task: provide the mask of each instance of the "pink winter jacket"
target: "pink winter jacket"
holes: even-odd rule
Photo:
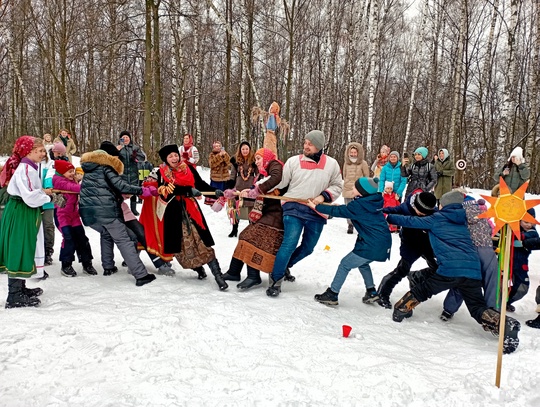
[[[62,208],[56,206],[56,214],[58,221],[58,227],[61,231],[64,226],[81,226],[82,224],[79,214],[79,208],[78,201],[79,203],[80,184],[75,181],[70,180],[61,175],[55,174],[53,177],[53,188],[58,190],[71,191],[76,193],[67,193],[63,194],[66,199],[66,205]]]

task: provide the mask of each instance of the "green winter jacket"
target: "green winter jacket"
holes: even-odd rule
[[[442,162],[438,158],[434,164],[437,174],[437,183],[434,189],[434,194],[438,200],[447,192],[451,192],[453,185],[453,178],[455,174],[455,166],[453,161],[448,155]]]

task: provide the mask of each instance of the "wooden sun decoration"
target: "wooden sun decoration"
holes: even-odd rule
[[[505,224],[509,225],[517,239],[521,241],[520,226],[520,221],[523,220],[530,223],[540,224],[534,217],[527,212],[528,209],[540,204],[540,199],[530,200],[524,200],[525,192],[529,184],[528,180],[512,194],[509,188],[501,176],[500,181],[500,194],[497,198],[485,195],[480,195],[491,205],[489,209],[477,218],[494,218],[495,222],[495,233],[502,228]]]

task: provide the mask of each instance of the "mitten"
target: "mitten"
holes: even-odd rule
[[[235,198],[236,194],[236,190],[234,189],[225,189],[227,190],[223,191],[224,197],[227,199],[231,199]]]
[[[153,196],[157,196],[158,194],[158,192],[156,188],[152,186],[148,187],[142,187],[143,192],[142,192],[141,196],[144,198],[147,198]]]
[[[258,197],[261,193],[257,185],[254,188],[250,189],[249,193],[248,191],[248,198],[254,199]]]
[[[216,189],[215,192],[214,191],[216,197],[219,198],[224,196],[224,192],[222,190],[218,189]]]
[[[53,202],[55,206],[61,208],[65,207],[66,203],[66,199],[64,195],[61,193],[52,193],[51,196],[51,202]]]
[[[523,245],[522,241],[515,239],[517,240],[514,240],[513,246],[516,247],[523,247]]]
[[[202,193],[198,190],[195,188],[191,188],[191,192],[193,197],[198,197],[202,196]]]
[[[213,211],[218,212],[222,210],[224,206],[225,202],[220,199],[219,199],[215,201],[215,202],[211,207]]]

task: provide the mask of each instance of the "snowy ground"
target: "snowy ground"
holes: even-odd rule
[[[522,322],[519,350],[503,358],[501,388],[494,386],[498,342],[472,319],[464,306],[449,323],[439,320],[443,293],[415,309],[414,317],[399,324],[392,321],[390,310],[360,302],[365,290],[359,272],[351,273],[340,295],[340,307],[331,308],[315,302],[312,296],[326,289],[340,260],[354,245],[355,235],[347,235],[345,219],[334,219],[329,221],[313,254],[292,269],[297,282],[284,284],[282,295],[271,299],[265,295],[266,284],[246,292],[237,291],[234,282],[226,292],[220,292],[211,277],[204,281],[197,280],[195,272],[183,269],[175,262],[176,277],[159,277],[153,283],[139,288],[121,265],[119,252],[115,263],[122,271],[110,277],[103,277],[99,257],[99,237],[93,230],[87,229],[99,275],[94,277],[83,274],[80,264],[74,267],[80,274],[75,278],[61,277],[58,259],[61,236],[56,234],[55,263],[46,269],[51,277],[38,285],[44,289],[41,308],[0,310],[0,406],[148,406],[239,405],[342,406],[540,406],[538,358],[540,331],[529,328],[523,322],[535,316],[534,292],[540,280],[540,252],[531,255],[531,289],[526,298],[517,303],[513,316]],[[223,270],[227,270],[237,239],[227,237],[230,227],[224,211],[217,214],[202,205],[216,243],[216,251]],[[373,263],[376,283],[398,263],[399,238],[394,234],[391,260],[386,263]],[[7,296],[7,275],[0,275],[0,299]],[[395,289],[392,300],[396,301],[409,287],[403,282]],[[342,338],[342,324],[353,326],[351,337]],[[141,257],[149,269],[154,270],[144,252]],[[201,170],[204,178],[208,179],[208,171]]]

